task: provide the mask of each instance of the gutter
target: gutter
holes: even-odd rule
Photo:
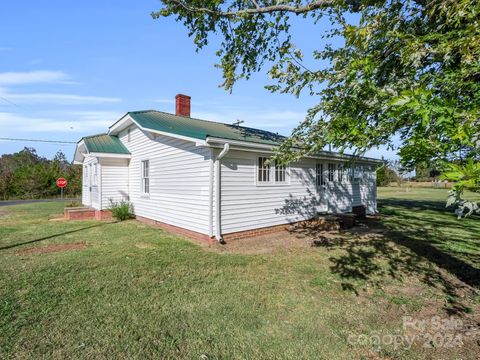
[[[219,147],[223,144],[229,143],[231,145],[235,146],[235,150],[259,152],[263,152],[270,153],[275,151],[279,146],[254,143],[235,140],[230,140],[208,136],[205,142],[211,147]],[[331,159],[347,161],[354,160],[366,163],[380,165],[384,163],[382,160],[366,157],[339,153],[335,152],[327,151],[319,151],[319,153],[311,155],[303,156],[305,158],[328,160]]]
[[[225,142],[223,149],[220,153],[216,158],[214,163],[215,183],[214,181],[215,187],[215,208],[216,214],[215,218],[216,222],[215,231],[215,236],[216,240],[220,243],[224,243],[223,239],[221,235],[221,198],[220,200],[221,192],[221,178],[220,174],[221,168],[221,160],[228,152],[230,148],[230,144]]]

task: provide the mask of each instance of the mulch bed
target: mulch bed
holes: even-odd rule
[[[71,244],[52,244],[47,246],[41,247],[37,247],[20,250],[16,251],[16,255],[23,255],[36,254],[47,253],[67,251],[76,250],[81,250],[86,248],[88,246],[84,243],[73,243]]]

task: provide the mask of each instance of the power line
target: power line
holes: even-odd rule
[[[69,141],[51,140],[32,139],[11,138],[6,138],[0,137],[0,140],[11,141],[21,141],[34,142],[53,143],[72,144],[76,144],[76,142]]]
[[[11,105],[20,109],[22,109],[26,110],[26,108],[24,108],[24,107],[17,104],[8,99],[3,96],[0,96],[0,99]]]

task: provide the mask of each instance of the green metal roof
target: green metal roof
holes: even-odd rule
[[[270,145],[278,145],[286,138],[278,134],[262,130],[251,128],[227,124],[180,116],[153,110],[147,110],[145,111],[136,111],[128,113],[140,126],[147,129],[160,131],[188,137],[198,139],[204,140],[208,137],[213,137],[231,140],[245,141]]]
[[[122,154],[131,154],[128,150],[119,139],[117,136],[113,136],[105,134],[96,135],[85,137],[82,139],[84,142],[86,147],[89,152],[107,153]]]

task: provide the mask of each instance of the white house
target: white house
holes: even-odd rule
[[[157,223],[191,236],[208,239],[214,237],[220,241],[223,236],[232,237],[259,229],[268,230],[281,225],[311,218],[319,212],[350,212],[354,206],[365,206],[367,213],[376,213],[376,166],[381,162],[368,158],[356,158],[331,152],[323,152],[285,166],[265,162],[284,137],[262,130],[190,118],[190,96],[176,95],[176,115],[152,110],[129,112],[110,127],[108,133],[84,137],[76,144],[75,163],[83,165],[83,186],[82,201],[84,205],[99,210],[109,209],[110,201],[128,200],[133,206],[137,218]]]

